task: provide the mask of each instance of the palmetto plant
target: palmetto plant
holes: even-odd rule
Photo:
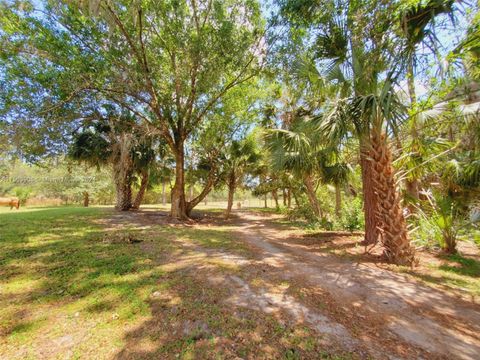
[[[335,142],[353,135],[359,139],[364,201],[365,223],[365,244],[376,243],[380,236],[385,247],[385,254],[390,261],[401,264],[412,264],[414,260],[414,252],[409,242],[401,205],[397,190],[390,151],[388,145],[389,137],[396,132],[398,122],[406,120],[406,110],[398,100],[393,89],[393,84],[400,72],[403,59],[398,57],[398,40],[395,35],[394,18],[398,6],[398,2],[372,1],[352,1],[334,0],[322,2],[290,0],[285,2],[283,9],[284,16],[309,30],[308,35],[313,37],[311,61],[317,65],[313,69],[320,68],[317,82],[336,86],[337,91],[324,111],[322,131]]]
[[[395,132],[399,124],[406,120],[406,110],[399,100],[390,82],[386,81],[377,93],[343,99],[336,102],[325,117],[321,129],[333,139],[347,135],[349,127],[353,129],[360,138],[363,184],[369,181],[374,191],[374,201],[369,204],[367,202],[369,194],[364,193],[365,207],[374,205],[376,231],[384,247],[384,254],[392,262],[400,264],[412,264],[414,260],[414,250],[409,241],[407,229],[400,198],[397,188],[395,172],[392,165],[392,156],[389,148],[388,135]]]
[[[224,155],[223,164],[223,177],[228,189],[228,195],[227,208],[225,214],[225,218],[229,218],[233,204],[234,196],[237,187],[246,173],[252,167],[260,160],[260,155],[254,133],[250,135],[240,140],[233,140]]]
[[[404,66],[406,73],[408,91],[411,107],[410,111],[411,115],[407,126],[409,130],[410,140],[405,144],[403,144],[403,151],[408,152],[410,155],[404,159],[404,165],[410,169],[405,177],[406,183],[406,192],[410,198],[415,201],[419,199],[419,181],[421,174],[422,153],[425,153],[425,144],[422,140],[419,128],[419,113],[417,107],[417,99],[415,85],[415,72],[417,60],[417,46],[421,44],[425,44],[427,48],[431,49],[435,56],[437,56],[437,46],[438,40],[435,33],[435,19],[443,14],[447,14],[454,23],[454,0],[431,0],[426,1],[406,2],[399,7],[398,14],[399,36],[403,41],[401,57],[404,62]]]
[[[324,215],[321,206],[316,195],[316,189],[319,182],[324,183],[334,184],[338,191],[340,185],[346,183],[350,171],[348,165],[338,161],[338,156],[337,149],[330,143],[323,138],[318,130],[319,119],[306,116],[300,116],[296,115],[291,122],[289,130],[283,129],[272,129],[267,131],[265,136],[266,142],[271,154],[270,158],[272,168],[276,171],[281,171],[290,173],[303,183],[307,197],[315,215],[322,219]],[[337,206],[339,200],[337,192]]]
[[[139,207],[148,184],[149,169],[155,157],[152,139],[135,130],[135,119],[128,114],[117,114],[111,109],[107,109],[107,115],[96,114],[98,119],[85,124],[83,130],[75,133],[69,151],[69,157],[93,166],[110,165],[113,171],[113,178],[116,189],[116,208],[123,211]],[[140,175],[140,187],[136,197],[132,202],[132,184],[135,179],[135,174]]]

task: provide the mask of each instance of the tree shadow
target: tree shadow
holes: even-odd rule
[[[439,266],[439,269],[442,270],[455,273],[461,275],[472,277],[480,277],[480,261],[470,258],[465,257],[459,254],[450,255],[443,256],[441,257],[445,259],[456,263],[456,265],[452,265],[444,264]]]

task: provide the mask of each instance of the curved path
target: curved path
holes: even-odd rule
[[[313,253],[288,241],[288,237],[283,236],[280,228],[268,217],[245,212],[237,212],[238,218],[235,222],[241,222],[240,237],[246,242],[260,251],[261,262],[274,267],[281,267],[288,278],[297,278],[311,285],[319,287],[324,290],[341,305],[367,311],[367,316],[381,317],[382,321],[376,328],[375,332],[395,337],[406,343],[423,350],[433,358],[464,359],[480,359],[480,306],[460,299],[446,292],[421,284],[411,277],[369,265],[356,263],[325,253]],[[373,343],[369,350],[377,348]]]

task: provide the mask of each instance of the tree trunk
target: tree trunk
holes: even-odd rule
[[[191,212],[194,208],[196,206],[209,194],[215,184],[217,173],[216,168],[212,166],[209,173],[207,180],[207,182],[204,187],[200,194],[187,203],[186,206],[187,216],[190,217]]]
[[[84,193],[83,191],[83,205],[84,207],[88,207],[89,205],[89,194],[86,190]]]
[[[337,183],[335,186],[335,213],[337,218],[340,218],[341,216],[341,192],[340,187]]]
[[[175,172],[175,183],[172,190],[171,195],[171,206],[170,217],[178,219],[188,219],[186,198],[185,195],[184,167],[184,144],[182,140],[178,139],[176,143],[175,156],[176,165]]]
[[[166,184],[164,180],[162,183],[162,205],[166,206]]]
[[[282,189],[283,202],[283,206],[286,207],[287,207],[287,192],[285,188]]]
[[[363,195],[364,201],[363,205],[365,221],[365,232],[364,245],[371,245],[376,244],[378,240],[378,236],[376,212],[377,207],[376,198],[373,180],[373,171],[370,156],[369,145],[366,139],[360,141],[360,160],[362,179]]]
[[[130,151],[131,151],[131,136],[128,134],[122,134],[118,142],[115,147],[113,162],[113,174],[116,191],[116,209],[122,211],[126,211],[130,209],[132,205],[132,196],[131,185],[133,173],[133,164]]]
[[[234,171],[232,171],[229,176],[228,181],[228,198],[227,207],[225,215],[225,218],[228,219],[230,215],[233,204],[234,198],[236,180]]]
[[[126,211],[130,209],[132,205],[132,200],[131,183],[129,179],[122,178],[124,179],[118,179],[116,186],[116,204],[115,209],[122,211]]]
[[[406,223],[404,218],[401,200],[396,187],[394,170],[392,166],[391,155],[386,139],[386,135],[373,131],[372,136],[373,180],[375,185],[378,206],[377,213],[377,222],[379,226],[382,240],[384,247],[384,253],[387,259],[391,262],[400,265],[413,265],[415,261],[415,252],[409,241]]]
[[[411,179],[407,179],[406,182],[406,192],[410,198],[415,202],[417,201],[414,201],[419,199],[419,184],[418,179],[415,178]],[[410,211],[414,212],[415,208],[416,207],[412,206],[409,206]]]
[[[139,209],[144,197],[148,183],[149,176],[148,174],[148,170],[144,170],[146,171],[142,171],[141,178],[141,182],[139,190],[136,196],[132,206],[133,209]]]
[[[313,180],[311,175],[308,175],[304,177],[304,184],[306,188],[306,190],[307,196],[313,211],[317,218],[323,218],[323,213],[322,211],[315,192],[315,188]]]
[[[271,193],[273,198],[275,202],[275,205],[276,209],[280,209],[279,208],[278,196],[277,189],[274,190],[273,189]]]
[[[296,191],[292,189],[292,192],[296,206],[297,208],[299,205],[299,200],[297,194],[297,192]]]
[[[287,207],[290,208],[291,208],[291,188],[288,188],[287,191]]]
[[[264,194],[264,208],[268,208],[267,198],[267,194]]]

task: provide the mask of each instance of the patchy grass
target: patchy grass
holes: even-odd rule
[[[213,276],[224,276],[241,272],[242,266],[210,258],[195,247],[215,251],[225,251],[249,257],[249,249],[232,234],[233,227],[205,226],[201,227],[132,224],[128,221],[107,231],[104,219],[114,215],[112,210],[101,208],[56,207],[23,209],[16,211],[2,210],[0,216],[0,358],[17,359],[94,358],[98,359],[125,358],[162,358],[202,359],[243,357],[250,358],[282,358],[289,359],[312,358],[353,358],[351,354],[327,349],[317,335],[298,324],[286,324],[276,316],[241,308],[235,308],[225,302],[231,295],[229,289],[213,286],[207,280]],[[132,238],[140,241],[133,243],[125,241]]]
[[[459,290],[474,298],[480,296],[480,261],[469,257],[465,257],[459,254],[453,255],[437,255],[438,261],[427,263],[425,261],[419,269],[400,268],[400,271],[406,272],[423,281],[433,285],[447,287],[455,290]]]
[[[479,256],[463,256],[459,254],[451,255],[445,255],[440,252],[418,251],[417,255],[420,261],[420,265],[414,268],[390,265],[384,263],[381,257],[381,246],[377,247],[370,254],[365,254],[365,247],[358,244],[362,240],[362,236],[357,233],[350,235],[346,232],[321,232],[301,231],[285,241],[292,244],[306,246],[309,251],[326,253],[356,262],[365,263],[374,263],[378,266],[385,267],[392,271],[406,273],[430,285],[439,286],[456,291],[459,290],[469,297],[480,297],[480,265]]]

